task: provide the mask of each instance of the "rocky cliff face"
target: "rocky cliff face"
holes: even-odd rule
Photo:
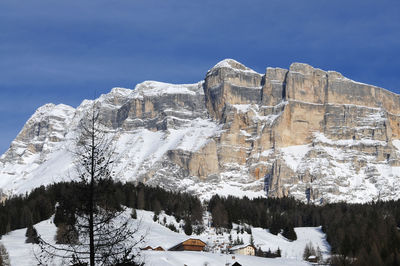
[[[279,68],[267,68],[265,74],[260,74],[229,58],[219,63],[207,72],[205,80],[195,84],[178,85],[149,81],[140,84],[133,90],[117,88],[93,101],[85,101],[76,109],[63,105],[47,105],[39,109],[31,118],[0,160],[0,188],[9,193],[20,193],[42,184],[73,178],[73,158],[68,151],[73,149],[80,122],[93,104],[99,109],[102,122],[107,126],[116,146],[115,178],[122,180],[135,180],[176,190],[191,191],[206,199],[215,193],[252,196],[292,196],[306,201],[305,190],[310,187],[312,202],[330,202],[335,201],[362,202],[379,199],[399,198],[400,170],[398,159],[400,152],[400,96],[386,90],[347,79],[337,72],[320,70],[305,64],[293,63],[288,70]]]

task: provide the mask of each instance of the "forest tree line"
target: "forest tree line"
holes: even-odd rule
[[[327,240],[330,245],[333,256],[332,265],[400,265],[400,201],[381,201],[363,204],[334,203],[321,206],[309,205],[291,198],[260,198],[250,199],[246,197],[240,198],[231,196],[223,197],[216,195],[211,198],[207,209],[211,212],[215,227],[232,228],[232,223],[245,224],[269,229],[271,233],[276,234],[280,232],[290,240],[296,237],[290,235],[294,227],[322,226],[322,231],[326,234]]]
[[[70,219],[75,205],[79,205],[81,188],[78,182],[63,182],[60,183],[39,187],[24,195],[18,195],[6,200],[0,207],[0,236],[5,234],[13,230],[24,228],[50,218],[55,212],[55,206],[58,205],[56,219],[56,224],[66,222],[62,219]],[[201,223],[203,209],[201,202],[198,198],[187,193],[182,193],[167,191],[161,188],[146,186],[140,183],[136,185],[130,182],[124,183],[109,180],[98,185],[103,187],[98,190],[107,191],[104,199],[108,205],[112,205],[117,206],[122,205],[133,208],[151,211],[158,213],[162,210],[166,212],[166,214],[175,216],[177,220],[188,219],[193,223]]]
[[[364,204],[349,204],[343,203],[327,204],[322,206],[308,205],[291,198],[258,198],[252,199],[229,196],[224,198],[215,194],[207,204],[213,219],[213,226],[231,229],[232,223],[252,225],[256,227],[268,228],[272,234],[281,233],[290,240],[297,239],[293,227],[316,226],[322,226],[322,230],[326,235],[334,256],[333,265],[400,265],[400,201],[381,201]],[[74,210],[68,209],[75,204],[79,204],[79,184],[75,182],[65,182],[46,186],[42,186],[22,196],[15,196],[5,201],[0,207],[0,236],[10,231],[28,227],[39,222],[50,218],[55,212],[55,206],[58,205],[55,220],[55,224],[64,223],[69,219]],[[179,220],[183,219],[187,222],[202,224],[202,218],[203,206],[198,198],[186,193],[179,193],[168,191],[158,187],[151,187],[141,184],[125,183],[108,181],[98,185],[107,190],[105,199],[116,206],[122,205],[133,208],[153,211],[157,214],[163,210],[166,214],[175,216]]]

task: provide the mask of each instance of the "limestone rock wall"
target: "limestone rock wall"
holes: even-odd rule
[[[282,100],[286,98],[286,82],[288,70],[279,68],[267,68],[266,73],[264,77],[264,84],[262,88],[262,104],[268,106],[273,106],[279,104]]]
[[[325,197],[328,202],[338,196],[344,191],[357,191],[360,195],[358,200],[362,200],[362,187],[366,190],[371,184],[368,178],[371,174],[382,176],[390,172],[390,176],[395,176],[393,184],[400,184],[399,174],[393,174],[393,169],[384,173],[383,168],[397,167],[398,149],[391,141],[399,138],[399,96],[383,89],[355,82],[344,77],[340,73],[316,69],[306,64],[293,63],[288,70],[277,68],[268,68],[260,83],[261,87],[259,98],[253,93],[254,87],[259,81],[251,72],[219,69],[207,73],[205,84],[206,106],[215,119],[224,125],[224,130],[217,140],[219,169],[234,176],[238,169],[246,168],[248,178],[261,181],[267,176],[271,177],[269,194],[275,196],[294,195],[304,199],[304,190],[310,186],[314,200],[320,200]],[[372,183],[375,188],[374,195],[385,186],[378,181]],[[240,84],[242,92],[232,91],[232,84]],[[348,181],[358,175],[357,182]],[[337,178],[331,180],[331,175]],[[332,172],[329,168],[337,170]]]
[[[205,101],[207,109],[211,116],[217,119],[222,118],[223,110],[226,104],[244,104],[259,103],[261,96],[261,87],[262,75],[259,74],[232,60],[228,60],[223,64],[217,65],[208,72],[205,79],[204,87]]]

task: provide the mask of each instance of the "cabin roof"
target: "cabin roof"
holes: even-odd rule
[[[205,247],[206,245],[207,244],[203,241],[199,239],[195,238],[189,238],[185,240],[181,242],[180,242],[177,244],[169,248],[169,250],[174,249],[182,245],[184,245],[185,242],[191,240],[195,240],[200,241]]]
[[[199,241],[203,244],[206,245],[206,243],[200,239],[194,238],[188,238],[190,239],[186,239],[186,240],[181,242],[182,244],[190,240],[194,240]]]

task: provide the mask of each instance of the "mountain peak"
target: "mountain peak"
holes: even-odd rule
[[[35,119],[33,118],[39,119],[39,120],[43,118],[43,116],[64,116],[67,114],[69,114],[75,110],[74,108],[68,105],[63,104],[59,104],[47,103],[38,108],[35,112],[31,117],[30,120]]]
[[[127,96],[132,93],[132,90],[127,88],[118,87],[114,87],[114,89],[113,87],[110,93],[113,94],[117,94],[125,96]]]
[[[227,68],[232,69],[236,71],[249,72],[257,74],[260,74],[255,71],[247,67],[241,63],[233,59],[228,59],[225,59],[217,63],[214,67],[209,70],[209,72],[211,72],[215,70],[223,68]]]
[[[137,84],[134,90],[134,95],[133,93],[134,98],[140,98],[144,96],[158,96],[170,94],[186,94],[191,95],[202,94],[202,87],[200,86],[202,82],[191,84],[174,84],[162,82],[148,80],[141,83]]]

